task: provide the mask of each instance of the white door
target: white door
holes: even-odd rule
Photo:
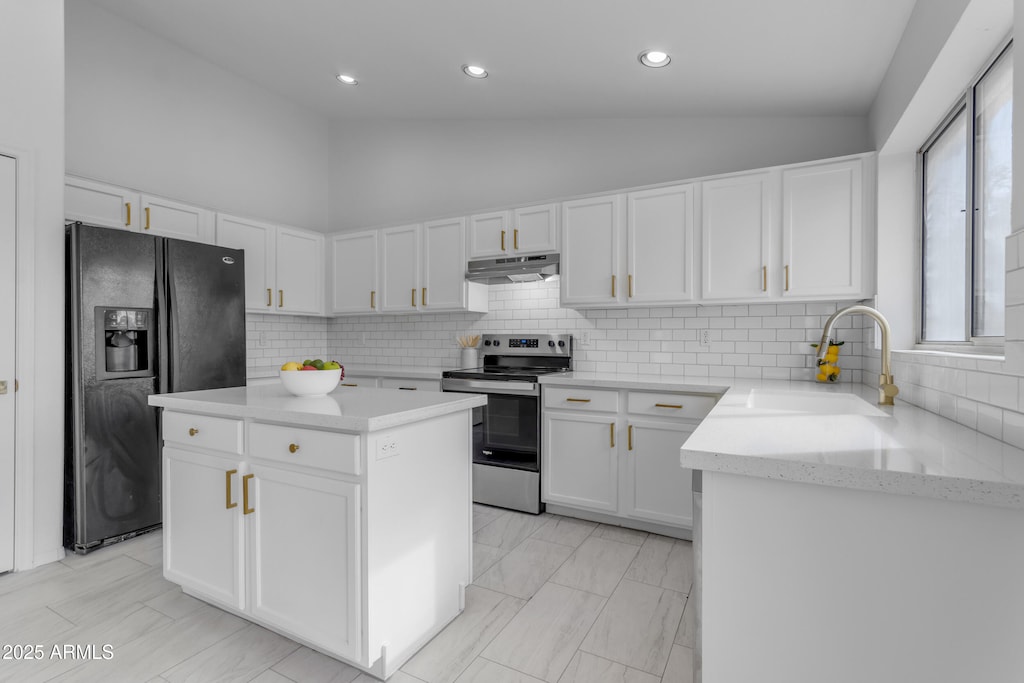
[[[423,248],[423,271],[420,304],[424,311],[466,309],[466,295],[465,220],[460,218],[455,219],[425,223],[422,230]]]
[[[628,198],[627,296],[631,303],[681,302],[693,299],[693,235],[692,230],[693,184],[629,193]]]
[[[618,282],[620,225],[620,202],[619,195],[568,201],[563,204],[561,280],[561,302],[566,305],[598,305],[617,303],[623,294],[626,283]]]
[[[512,231],[513,229],[512,247],[516,255],[557,251],[557,216],[558,206],[554,204],[544,205],[515,209],[513,213]]]
[[[511,245],[508,238],[508,226],[509,216],[508,212],[503,211],[471,216],[469,222],[469,259],[500,257],[506,255],[511,251]]]
[[[65,179],[65,218],[91,225],[135,231],[140,231],[142,227],[140,199],[138,194],[128,189],[74,177],[68,175]]]
[[[277,310],[281,312],[315,314],[321,314],[323,293],[323,235],[282,227],[277,229],[276,257]]]
[[[249,537],[252,586],[250,592],[251,611],[254,616],[340,656],[360,661],[361,630],[359,485],[350,482],[291,472],[271,467],[254,466],[250,492],[254,512],[250,516]]]
[[[275,227],[268,224],[233,217],[223,214],[218,214],[216,220],[216,245],[244,251],[246,309],[255,312],[271,312],[275,310],[273,289],[275,276],[274,269],[275,265],[274,258],[276,231]]]
[[[382,285],[381,310],[385,312],[405,312],[418,310],[420,272],[420,225],[412,225],[385,229],[381,231],[381,279]]]
[[[769,173],[760,173],[702,182],[703,299],[758,299],[768,297],[773,280],[779,276],[773,269],[770,262],[771,210]]]
[[[13,158],[0,155],[0,244],[5,245],[0,251],[0,286],[6,294],[0,298],[0,572],[13,570],[14,544],[15,408],[15,350],[16,328],[15,306],[16,264],[16,162]]]
[[[365,313],[377,311],[378,305],[378,231],[369,231],[360,233],[336,235],[331,237],[330,246],[332,281],[331,289],[332,295],[330,304],[332,313]]]
[[[627,428],[626,470],[624,498],[624,512],[631,517],[691,528],[693,524],[692,509],[692,471],[679,465],[680,448],[695,427],[689,424],[666,422],[631,420]]]
[[[802,167],[784,170],[782,175],[783,191],[783,247],[784,271],[783,296],[806,297],[855,298],[863,294],[862,275],[863,250],[862,161],[858,159],[848,161]]]
[[[198,242],[209,243],[213,241],[213,213],[205,209],[149,195],[141,195],[140,200],[142,211],[141,222],[143,231],[149,234]]]
[[[550,412],[544,419],[544,460],[542,464],[543,499],[544,503],[558,503],[597,510],[616,512],[618,507],[618,476],[617,421],[615,415],[599,416]]]
[[[163,511],[164,575],[169,580],[238,609],[244,609],[244,544],[243,539],[244,473],[240,462],[203,453],[197,453],[165,447],[163,451]],[[250,480],[250,503],[253,490]]]

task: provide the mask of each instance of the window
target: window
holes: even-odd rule
[[[968,89],[963,98],[921,150],[922,188],[922,301],[921,342],[969,342],[1000,341],[1004,334],[1004,246],[1011,227],[1010,203],[1011,199],[1012,62],[1009,45]]]

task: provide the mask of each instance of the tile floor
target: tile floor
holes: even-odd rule
[[[474,584],[467,589],[466,610],[388,681],[401,683],[690,683],[694,625],[688,596],[692,585],[692,550],[690,542],[553,515],[534,516],[482,506],[474,506]],[[28,572],[0,576],[0,646],[41,645],[45,656],[39,660],[0,658],[0,682],[70,681],[116,683],[212,682],[301,683],[372,683],[376,679],[289,640],[190,597],[162,578],[162,536],[157,532],[83,556],[73,556]],[[94,658],[52,657],[53,646],[95,645]],[[104,644],[112,646],[112,659],[102,660]]]

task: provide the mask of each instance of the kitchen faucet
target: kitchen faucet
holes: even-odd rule
[[[890,327],[884,316],[877,310],[868,306],[858,304],[841,309],[830,316],[825,323],[821,340],[817,353],[817,365],[824,364],[834,324],[842,316],[855,313],[864,314],[874,319],[878,324],[881,330],[881,373],[879,377],[879,405],[894,405],[894,397],[900,392],[892,377],[890,346]]]

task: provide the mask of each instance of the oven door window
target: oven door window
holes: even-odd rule
[[[532,396],[489,394],[487,406],[474,411],[474,462],[539,471],[538,447],[540,427],[538,397]]]

